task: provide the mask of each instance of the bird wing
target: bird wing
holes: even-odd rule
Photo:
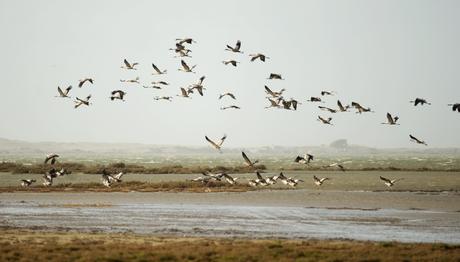
[[[341,111],[345,111],[345,109],[340,101],[341,100],[337,100],[337,104]]]
[[[314,175],[313,178],[315,181],[320,182],[322,181],[319,179]]]
[[[66,96],[60,87],[58,85],[58,91],[61,97],[62,96]]]
[[[217,149],[221,148],[220,147],[220,146],[206,136],[205,135],[205,139],[212,145]]]
[[[160,74],[161,74],[161,72],[157,66],[154,66],[156,65],[152,63],[152,66],[155,71]]]
[[[131,68],[132,67],[129,62],[125,59],[124,58],[124,63],[126,67]]]
[[[221,146],[225,140],[227,136],[225,134],[221,139],[218,145]]]
[[[187,71],[191,70],[190,69],[190,68],[183,59],[182,61],[181,59],[181,64],[183,68]]]
[[[298,162],[297,163],[304,159],[303,157],[299,156],[297,156],[294,161],[294,162]]]
[[[241,42],[242,41],[238,40],[235,47],[236,50],[239,51],[241,47]]]
[[[274,93],[269,87],[265,85],[265,88],[266,92],[274,97],[276,97],[276,93],[275,95]]]
[[[228,97],[229,95],[232,99],[236,100],[236,98],[232,93],[228,93]]]
[[[387,113],[387,116],[386,114],[388,122],[390,123],[394,123],[394,120],[390,113]]]
[[[391,180],[384,177],[380,176],[380,179],[386,182],[391,183],[392,183]]]
[[[253,166],[253,164],[244,152],[242,150],[242,156],[247,164],[250,166]]]
[[[419,142],[420,140],[413,136],[414,135],[409,135],[411,139],[416,141]]]
[[[184,88],[180,88],[181,90],[182,96],[188,96],[187,92]]]
[[[261,180],[265,180],[263,178],[257,170],[256,174],[258,179]]]

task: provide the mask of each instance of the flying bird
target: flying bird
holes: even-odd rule
[[[228,96],[235,100],[236,100],[236,97],[231,93],[227,92],[227,93],[220,94],[219,96],[219,100],[226,96]]]
[[[254,168],[256,163],[260,162],[258,161],[260,160],[256,160],[253,162],[251,161],[244,152],[243,150],[242,152],[242,156],[244,159],[246,164],[249,166]]]
[[[224,50],[240,53],[244,53],[241,51],[240,50],[241,46],[241,42],[239,39],[236,43],[235,47],[229,46],[231,45],[225,45],[228,47]]]
[[[269,77],[267,79],[271,80],[274,79],[284,80],[281,75],[281,74],[274,73],[270,73]]]
[[[225,173],[223,173],[223,176],[227,182],[228,183],[231,185],[232,185],[236,184],[236,180],[239,178],[234,178],[229,175]]]
[[[369,108],[365,108],[358,103],[356,102],[352,102],[352,104],[350,104],[358,110],[359,111],[355,112],[360,114],[364,112],[374,112]]]
[[[336,93],[333,91],[321,91],[321,96],[329,95],[330,96],[334,95]]]
[[[130,64],[125,58],[123,62],[125,64],[120,67],[128,70],[138,70],[134,67],[137,65],[138,65],[138,63],[134,63]]]
[[[164,81],[154,81],[152,82],[151,83],[151,84],[156,85],[168,85],[170,84]]]
[[[121,79],[120,82],[133,83],[135,83],[140,84],[139,80],[141,79],[138,77],[137,77],[133,79]]]
[[[189,44],[196,43],[196,41],[195,41],[191,38],[177,38],[176,41],[178,41],[179,44],[183,45],[185,43]]]
[[[166,74],[167,72],[167,70],[165,70],[161,71],[156,65],[152,63],[152,68],[153,66],[154,72],[153,71],[152,75],[159,75]]]
[[[127,93],[121,90],[115,90],[111,92],[111,96],[110,98],[112,101],[116,99],[118,99],[124,101],[124,97]]]
[[[302,156],[297,156],[294,161],[294,162],[304,164],[309,164],[312,160],[313,162],[314,156],[310,154],[304,154],[303,158]]]
[[[419,139],[410,134],[409,136],[411,140],[411,141],[415,142],[419,144],[423,144],[423,145],[427,146],[427,143],[426,142]]]
[[[330,117],[326,119],[320,116],[318,116],[318,121],[322,122],[324,124],[333,125],[331,122],[332,118]]]
[[[92,85],[94,81],[92,78],[87,78],[79,80],[79,82],[78,87],[80,88],[87,82],[91,83]]]
[[[327,111],[331,113],[337,113],[337,111],[338,110],[327,107],[322,106],[318,106],[318,108],[324,111]]]
[[[320,99],[322,98],[316,97],[310,97],[310,100],[306,100],[306,101],[311,102],[318,102],[325,103]]]
[[[24,187],[28,187],[35,182],[37,181],[34,179],[22,179],[21,182],[21,186]]]
[[[88,95],[85,100],[81,99],[77,97],[76,96],[76,100],[74,102],[75,104],[74,108],[78,108],[79,106],[84,105],[88,106],[90,105],[89,101],[91,97],[91,95]]]
[[[230,64],[234,66],[235,68],[239,62],[235,60],[225,60],[227,61],[222,61],[223,64],[226,65]]]
[[[396,122],[400,119],[399,118],[398,116],[392,117],[393,116],[389,113],[387,113],[387,122],[385,123],[380,123],[383,124],[394,125],[398,125],[400,124]]]
[[[448,106],[452,106],[452,111],[456,112],[454,111],[460,112],[460,103],[456,103],[454,104],[448,104]]]
[[[181,62],[182,68],[177,69],[180,71],[186,72],[197,73],[193,71],[192,70],[197,66],[195,65],[194,65],[191,67],[190,68],[184,60],[181,60]]]
[[[72,98],[68,95],[69,93],[72,88],[72,86],[68,86],[65,90],[64,92],[58,85],[58,89],[57,87],[59,95],[60,96],[55,96],[57,97],[68,98]]]
[[[268,59],[270,58],[264,55],[265,54],[258,53],[256,54],[252,54],[248,55],[251,57],[251,62],[256,61],[254,60],[258,59],[263,62],[265,62],[266,59]]]
[[[324,168],[334,167],[338,167],[341,171],[345,172],[346,171],[343,165],[337,163],[333,163],[331,164],[323,167],[326,167]]]
[[[166,100],[171,102],[173,97],[169,96],[157,96],[152,99],[159,101],[157,100]]]
[[[416,106],[420,104],[421,105],[427,104],[430,105],[432,104],[428,102],[424,99],[422,98],[416,98],[415,100],[411,101],[410,102],[410,103],[414,103],[414,106]]]
[[[339,108],[339,111],[342,112],[347,112],[350,107],[349,105],[343,106],[340,100],[337,100],[337,104]]]
[[[264,88],[265,88],[265,92],[269,95],[270,95],[274,98],[278,98],[278,97],[282,96],[282,94],[285,90],[284,88],[277,92],[276,91],[272,91],[269,87],[265,85]]]
[[[220,108],[221,110],[234,109],[242,109],[238,106],[234,105],[229,105],[231,106],[225,106]]]
[[[189,91],[188,93],[186,89],[181,87],[180,90],[181,90],[181,94],[179,95],[175,95],[178,96],[186,98],[191,98],[189,95]]]
[[[324,182],[324,181],[329,180],[330,180],[330,179],[326,177],[324,178],[319,179],[319,178],[314,175],[314,177],[313,175],[314,182],[317,186],[321,186]]]
[[[270,98],[266,98],[269,100],[270,104],[270,105],[264,108],[268,109],[266,108],[272,108],[272,107],[276,108],[280,108],[280,107],[279,103],[278,103],[272,99]]]
[[[221,147],[227,136],[225,134],[220,140],[220,141],[216,143],[216,142],[213,141],[206,136],[205,137],[206,140],[215,148],[221,152]]]
[[[380,179],[385,182],[383,183],[389,187],[391,187],[398,181],[403,180],[403,178],[395,179],[392,180],[384,177],[380,176]]]
[[[47,164],[50,160],[50,164],[53,165],[56,163],[57,159],[60,156],[57,154],[48,154],[45,159],[44,162],[44,164]]]

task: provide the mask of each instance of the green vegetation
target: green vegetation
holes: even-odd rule
[[[55,232],[30,231],[10,229],[2,229],[0,235],[0,261],[130,261],[460,261],[460,246],[443,244],[421,244],[390,242],[369,242],[342,240],[289,240],[267,239],[263,240],[191,238],[157,237],[145,235]]]

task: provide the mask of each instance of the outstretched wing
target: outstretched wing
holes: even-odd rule
[[[184,69],[184,70],[189,71],[190,71],[190,67],[188,66],[184,60],[181,60],[181,64]]]
[[[58,91],[61,97],[62,96],[66,96],[60,87],[58,85]]]
[[[154,66],[156,65],[152,63],[152,66],[155,71],[159,74],[161,74],[162,73],[157,66]]]
[[[313,178],[315,181],[320,182],[322,181],[319,179],[314,175]]]
[[[205,135],[205,139],[213,146],[217,149],[221,148],[220,147],[220,146],[206,136]]]
[[[253,166],[253,164],[244,152],[242,150],[242,156],[247,164],[250,166]]]
[[[221,146],[225,140],[227,136],[225,134],[221,139],[218,145]]]
[[[131,66],[129,62],[125,59],[124,58],[124,63],[126,67],[130,68]]]
[[[391,183],[391,180],[381,176],[380,175],[380,179],[386,182]]]
[[[390,113],[387,113],[387,119],[389,123],[393,123],[394,121]]]

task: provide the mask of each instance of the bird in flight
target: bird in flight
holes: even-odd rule
[[[223,143],[227,137],[225,134],[220,140],[218,143],[217,141],[217,143],[212,140],[206,136],[205,137],[206,140],[215,148],[221,152],[221,148]]]
[[[189,44],[196,43],[196,41],[195,41],[191,38],[178,38],[175,40],[179,42],[176,42],[181,45],[183,45],[185,43]]]
[[[78,87],[80,88],[87,82],[91,83],[92,85],[94,81],[92,78],[87,78],[79,80],[79,82]]]
[[[374,112],[369,108],[365,108],[358,103],[356,102],[352,102],[352,104],[350,104],[358,110],[359,111],[355,112],[360,114],[364,112]]]
[[[313,162],[314,156],[310,154],[304,154],[303,158],[302,156],[297,156],[294,161],[294,162],[304,164],[309,164],[312,160]]]
[[[415,100],[411,101],[410,102],[410,103],[414,103],[414,106],[416,106],[420,104],[421,105],[427,104],[430,105],[432,104],[428,102],[424,99],[422,98],[416,98]]]
[[[282,94],[285,90],[284,88],[277,92],[276,91],[272,91],[269,87],[265,85],[264,88],[265,88],[265,92],[269,95],[270,95],[274,98],[277,98],[282,96]]]
[[[50,164],[53,165],[56,163],[57,159],[60,156],[57,154],[48,154],[45,159],[44,162],[44,164],[47,164],[50,160]]]
[[[327,118],[327,119],[320,116],[318,116],[318,121],[322,122],[324,124],[333,125],[331,122],[332,118],[331,117]]]
[[[460,103],[456,103],[454,104],[448,104],[448,106],[452,106],[452,111],[456,112],[454,111],[460,112]]]
[[[418,144],[423,144],[423,145],[427,146],[427,143],[426,142],[419,139],[410,134],[409,136],[411,140],[412,141],[417,143]]]
[[[181,90],[181,94],[175,96],[178,96],[186,98],[192,98],[189,96],[189,92],[187,92],[187,90],[185,88],[181,87],[180,90]]]
[[[274,73],[270,73],[269,77],[267,79],[271,80],[276,79],[280,80],[284,80],[281,75],[281,74]]]
[[[133,79],[121,79],[120,82],[133,83],[135,83],[140,84],[139,80],[141,79],[138,77],[137,77]]]
[[[229,105],[231,106],[225,106],[220,108],[221,110],[234,109],[242,109],[238,106],[234,105]]]
[[[387,187],[391,187],[398,181],[403,180],[403,178],[395,179],[392,180],[384,177],[380,176],[380,178],[383,182],[384,180],[385,185],[389,186]]]
[[[138,70],[134,67],[137,65],[138,65],[138,63],[134,63],[130,64],[125,58],[124,61],[124,65],[123,65],[120,67],[128,70]]]
[[[197,66],[195,65],[194,65],[191,67],[190,68],[184,60],[181,60],[181,62],[182,68],[177,69],[180,71],[186,72],[197,73],[192,70]]]
[[[172,102],[172,98],[174,97],[168,96],[157,96],[152,99],[159,101],[157,100],[166,100]]]
[[[226,65],[230,64],[234,66],[235,68],[239,62],[235,60],[226,60],[221,62],[225,65]]]
[[[265,54],[258,53],[256,54],[252,54],[248,55],[251,57],[251,62],[252,62],[258,59],[263,62],[265,62],[266,59],[268,59],[270,58],[264,55]]]
[[[219,96],[219,100],[226,96],[228,96],[235,100],[236,100],[236,97],[231,93],[227,92],[227,93],[220,94]]]
[[[339,108],[339,111],[342,112],[347,112],[350,107],[349,105],[343,106],[340,100],[337,100],[337,104]]]
[[[241,46],[241,42],[239,39],[236,43],[235,47],[229,46],[231,45],[226,45],[227,47],[225,50],[234,52],[238,53],[242,53],[244,52],[240,51]]]
[[[76,96],[75,104],[74,108],[78,108],[79,106],[84,105],[88,106],[90,105],[89,101],[91,97],[91,95],[88,95],[85,100],[81,99],[77,97]]]
[[[127,93],[121,90],[115,90],[111,92],[111,96],[110,98],[112,101],[116,99],[118,99],[122,101],[126,101],[124,99],[124,97],[126,94]]]
[[[327,111],[331,113],[337,113],[337,111],[338,110],[327,107],[322,106],[318,106],[318,108],[324,111]]]
[[[60,96],[55,96],[57,97],[68,98],[72,98],[68,95],[69,93],[72,88],[72,86],[68,86],[65,90],[64,92],[58,85],[58,89],[57,87],[59,95]]]
[[[325,95],[331,96],[335,94],[335,92],[333,91],[321,91],[321,96],[327,96]]]
[[[243,150],[242,152],[242,156],[244,160],[247,165],[253,168],[255,167],[255,164],[259,162],[259,160],[251,161],[244,152]]]
[[[312,102],[318,102],[325,103],[320,99],[322,98],[316,97],[310,97],[310,99],[305,101]]]
[[[399,118],[398,116],[392,117],[393,116],[389,113],[387,113],[387,122],[385,123],[380,123],[383,124],[394,125],[398,125],[400,124],[396,122],[400,119]]]
[[[161,71],[156,65],[152,63],[152,66],[154,70],[154,72],[152,72],[152,75],[159,75],[166,74],[167,72],[167,70],[165,70]]]
[[[314,181],[314,182],[317,186],[321,186],[324,182],[324,181],[329,180],[331,179],[326,177],[320,179],[314,175],[313,177]]]
[[[37,181],[34,179],[22,179],[21,182],[21,186],[24,187],[28,187],[35,182]]]

